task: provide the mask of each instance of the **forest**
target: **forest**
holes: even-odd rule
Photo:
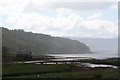
[[[42,54],[57,53],[69,53],[67,54],[74,53],[86,53],[90,52],[90,48],[85,44],[76,40],[66,39],[68,38],[55,37],[51,37],[53,36],[38,33],[26,32],[24,30],[20,29],[10,30],[6,28],[3,28],[2,26],[2,48],[4,53],[7,52],[11,53],[15,53],[17,51],[24,51],[22,50],[26,51],[26,50],[36,54]]]

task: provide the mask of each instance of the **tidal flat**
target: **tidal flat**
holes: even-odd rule
[[[37,63],[40,61],[36,60],[38,61],[29,61],[27,62],[29,63],[24,63],[28,61],[10,62],[3,62],[2,68],[3,72],[2,76],[3,78],[4,79],[9,78],[13,79],[12,78],[16,79],[17,78],[113,78],[118,79],[119,64],[120,60],[119,58],[111,58],[107,59],[100,60],[96,59],[86,59],[82,60],[84,59],[77,61],[80,62],[79,64],[34,64],[37,62]],[[100,66],[96,67],[92,67],[85,65],[81,65],[81,63],[86,63],[90,63],[95,65],[99,64],[97,65],[108,65],[117,66],[117,68],[111,67],[107,66],[109,67],[103,67],[105,66],[101,67]]]

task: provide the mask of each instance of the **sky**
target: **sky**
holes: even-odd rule
[[[65,36],[79,37],[92,38],[116,38],[118,35],[118,1],[116,0],[90,0],[92,1],[86,0],[0,0],[0,26],[3,27],[10,29],[23,29],[26,31],[30,31],[36,33],[48,34],[52,36],[60,36],[58,37]]]

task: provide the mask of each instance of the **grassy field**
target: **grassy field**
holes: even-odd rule
[[[33,74],[37,74],[41,73],[39,74],[45,73],[49,73],[54,72],[52,73],[57,72],[64,72],[69,70],[69,65],[64,65],[66,64],[60,65],[44,65],[30,64],[16,63],[4,63],[3,66],[3,74],[2,72],[3,76],[4,77],[17,76],[24,75]]]
[[[84,70],[83,68],[83,70],[80,68],[82,70],[78,71],[71,71],[71,65],[65,64],[53,64],[55,65],[51,64],[43,65],[35,64],[29,63],[31,64],[19,63],[3,63],[3,67],[2,65],[3,70],[2,75],[3,73],[3,78],[115,78],[117,79],[118,77],[118,73],[119,69],[111,69],[113,68],[104,69],[100,68],[102,69],[94,69]],[[91,63],[100,64],[109,64],[119,66],[119,60],[117,59],[108,59],[106,60],[99,60],[91,61]]]
[[[39,74],[39,77],[38,77],[38,73],[37,75],[33,74],[34,75],[21,76],[17,76],[13,78],[119,78],[118,77],[118,70],[114,69],[107,69],[103,70],[98,70],[90,71],[76,72],[72,72],[58,73],[51,73],[43,74]]]
[[[96,64],[107,64],[111,65],[120,66],[120,59],[114,58],[113,59],[109,59],[101,60],[97,60],[91,61],[91,63]]]
[[[118,78],[118,69],[108,69],[92,70],[77,72],[72,72],[68,71],[70,70],[70,65],[62,64],[64,65],[44,65],[28,64],[24,64],[18,63],[20,64],[16,63],[18,64],[14,63],[5,63],[7,64],[3,64],[3,78],[114,78]],[[38,76],[39,74],[39,77]]]

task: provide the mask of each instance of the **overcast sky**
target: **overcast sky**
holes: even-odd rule
[[[93,0],[90,2],[88,2],[88,0],[79,0],[0,0],[0,25],[1,27],[5,27],[11,29],[23,29],[26,31],[31,31],[36,33],[40,33],[47,34],[54,36],[63,36],[82,37],[86,37],[97,38],[95,37],[104,38],[112,38],[117,37],[118,31],[118,2],[115,0],[106,0],[106,2],[102,2],[105,0],[99,0],[96,2]]]

